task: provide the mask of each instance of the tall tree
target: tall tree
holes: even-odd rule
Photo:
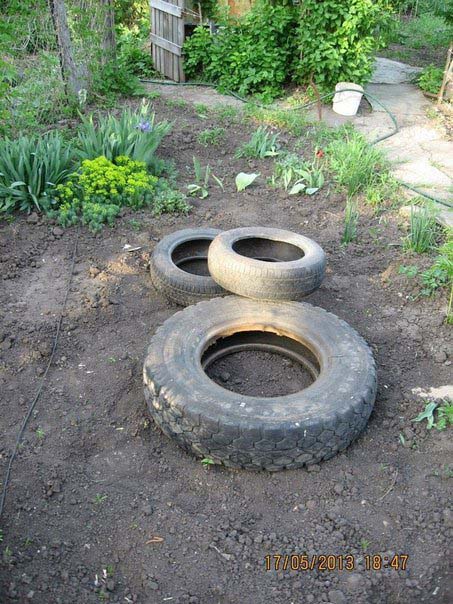
[[[81,73],[74,59],[72,42],[67,20],[67,13],[64,0],[48,0],[56,35],[62,75],[66,88],[67,94],[78,95],[81,89],[86,88],[86,82]]]

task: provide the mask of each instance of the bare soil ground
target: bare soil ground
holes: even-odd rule
[[[449,563],[453,517],[449,502],[452,474],[451,433],[431,431],[411,421],[425,405],[415,389],[441,388],[450,382],[452,355],[451,329],[443,323],[445,296],[411,301],[412,282],[398,274],[397,267],[409,263],[400,246],[402,233],[396,211],[377,216],[362,208],[358,242],[345,248],[340,245],[344,198],[331,187],[325,187],[317,196],[295,198],[266,186],[265,178],[272,171],[272,160],[234,160],[234,151],[255,127],[239,121],[226,125],[226,141],[219,147],[203,147],[196,142],[196,133],[215,124],[210,118],[200,119],[192,107],[171,107],[157,100],[157,116],[175,119],[174,133],[164,142],[161,154],[176,161],[182,186],[191,182],[192,155],[210,163],[215,175],[225,179],[225,193],[213,185],[208,200],[197,200],[190,215],[153,217],[150,213],[125,214],[114,229],[105,229],[97,236],[81,228],[74,275],[55,362],[15,462],[2,524],[0,599],[3,604],[130,603],[252,604],[329,603],[387,604],[444,603],[453,601]],[[148,343],[157,326],[179,309],[152,290],[147,269],[149,255],[158,240],[171,231],[191,226],[209,226],[227,229],[247,225],[273,226],[294,230],[317,240],[328,254],[328,271],[322,287],[307,299],[348,321],[372,346],[378,366],[379,390],[374,411],[364,434],[343,453],[321,465],[272,475],[205,467],[160,433],[149,419],[142,391],[142,366]],[[0,223],[0,358],[1,476],[28,405],[37,389],[50,354],[56,321],[67,285],[76,229],[63,231],[45,219],[33,224],[19,217],[12,224]],[[265,556],[292,553],[353,555],[355,570],[283,570],[266,570]],[[365,570],[366,555],[379,553],[390,560],[394,553],[409,555],[407,570]],[[239,194],[234,189],[234,175],[243,169],[263,173],[256,185]],[[142,247],[138,252],[123,251],[125,243]]]

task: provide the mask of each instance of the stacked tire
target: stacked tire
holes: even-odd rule
[[[221,232],[214,229],[187,229],[167,236],[155,247],[150,264],[152,282],[159,291],[172,301],[188,307],[169,318],[156,332],[151,341],[144,367],[145,395],[150,413],[161,429],[187,451],[232,468],[263,469],[273,471],[310,465],[329,458],[343,450],[363,431],[373,408],[377,388],[375,364],[369,347],[354,329],[334,315],[301,300],[317,289],[324,278],[326,263],[325,253],[317,243],[299,234],[277,229],[250,227]],[[299,363],[311,374],[313,381],[308,387],[292,394],[272,397],[243,395],[226,389],[209,378],[206,372],[212,363],[233,353],[246,350],[259,350],[277,353]]]

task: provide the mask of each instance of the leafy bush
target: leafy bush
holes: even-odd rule
[[[149,44],[149,20],[139,22],[139,26],[132,29],[124,28],[120,28],[118,33],[117,40],[118,63],[126,72],[130,73],[139,78],[143,78],[156,77],[157,75],[154,69]]]
[[[389,22],[390,12],[387,0],[350,0],[346,3],[342,0],[304,0],[301,4],[301,11],[297,34],[297,58],[295,62],[295,70],[298,80],[307,83],[311,76],[319,87],[331,90],[338,81],[352,81],[360,84],[366,82],[371,73],[373,52],[379,45],[380,31],[384,30]]]
[[[363,136],[356,132],[352,132],[343,140],[339,139],[331,142],[326,149],[330,167],[333,171],[335,180],[341,185],[346,187],[348,196],[352,196],[360,192],[365,189],[374,182],[380,172],[386,168],[386,163],[382,151],[369,144]]]
[[[186,75],[190,78],[201,78],[217,83],[220,89],[238,91],[241,95],[258,94],[265,100],[270,100],[280,95],[283,85],[289,78],[290,71],[289,67],[292,61],[295,48],[295,29],[297,10],[291,6],[274,5],[266,0],[257,0],[250,12],[235,22],[223,19],[217,32],[212,36],[206,27],[200,26],[195,29],[194,34],[184,43],[185,67]]]
[[[111,114],[101,117],[96,125],[92,115],[84,118],[75,144],[77,156],[81,159],[93,159],[100,156],[105,156],[108,160],[113,160],[119,156],[127,156],[134,160],[143,162],[155,172],[159,172],[159,163],[155,155],[157,149],[162,140],[171,130],[171,124],[165,121],[159,123],[155,121],[155,114],[149,114],[149,104],[143,102],[138,113],[130,109],[125,110],[118,118]]]
[[[119,96],[132,96],[142,94],[144,89],[136,75],[130,70],[129,66],[123,64],[116,59],[107,62],[94,71],[92,80],[91,93],[96,97],[100,97],[104,100],[106,105],[113,105]]]
[[[72,148],[65,143],[59,132],[53,132],[42,136],[22,137],[16,140],[5,139],[0,142],[0,212],[9,213],[17,210],[30,212],[33,208],[39,210],[48,206],[50,191],[65,180],[69,175],[72,163]]]
[[[84,160],[79,170],[71,174],[70,179],[64,184],[60,184],[55,188],[54,203],[56,207],[55,215],[63,226],[68,226],[80,221],[94,231],[99,230],[104,222],[111,225],[123,206],[127,206],[136,209],[152,204],[158,179],[148,173],[144,162],[134,161],[127,157],[121,156],[116,157],[114,162],[102,156],[92,160]]]
[[[250,12],[236,21],[224,19],[218,31],[213,36],[205,26],[197,27],[184,46],[186,75],[191,78],[202,78],[216,83],[225,90],[232,90],[244,94],[258,94],[265,100],[271,100],[281,94],[282,86],[291,79],[307,84],[312,77],[321,88],[330,89],[340,80],[364,83],[371,73],[373,52],[380,43],[380,33],[389,22],[390,11],[386,0],[353,0],[346,2],[339,0],[304,0],[299,8],[291,3],[282,2],[274,3],[269,0],[258,0]]]
[[[418,79],[418,83],[421,90],[428,92],[432,94],[437,95],[439,91],[442,84],[443,76],[443,70],[433,65],[431,65],[423,69]]]

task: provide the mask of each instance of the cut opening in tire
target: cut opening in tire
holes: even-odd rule
[[[304,253],[302,249],[292,244],[286,242],[257,237],[241,238],[232,244],[232,249],[239,255],[250,258],[258,259],[265,262],[286,262],[299,260],[304,257]]]
[[[200,276],[209,276],[207,256],[209,247],[213,239],[204,239],[203,238],[186,241],[176,246],[171,255],[172,262],[180,269],[188,273]]]
[[[292,338],[267,331],[243,331],[217,338],[206,347],[201,358],[201,364],[208,377],[225,389],[247,396],[276,397],[297,393],[310,386],[317,378],[320,372],[320,365],[314,353],[302,343]]]

